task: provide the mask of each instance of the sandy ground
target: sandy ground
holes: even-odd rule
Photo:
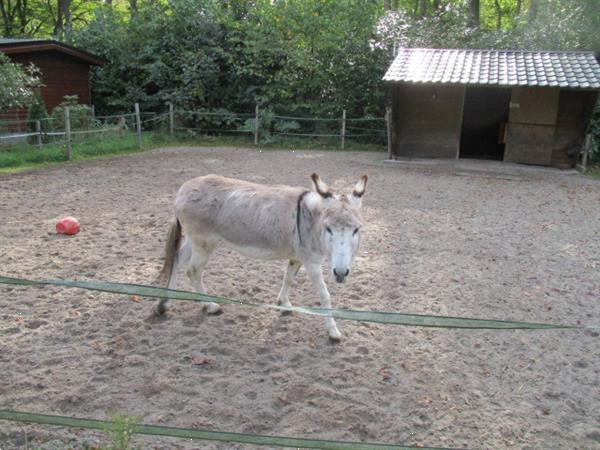
[[[344,340],[336,346],[327,340],[322,319],[228,306],[220,317],[205,317],[199,304],[174,303],[166,321],[147,322],[154,300],[135,301],[123,296],[57,288],[20,288],[1,286],[0,291],[0,408],[105,419],[112,410],[140,416],[145,423],[291,436],[469,448],[600,449],[600,344],[596,331],[477,331],[424,329],[338,321]],[[297,152],[185,148],[100,160],[17,175],[0,176],[0,271],[3,275],[36,278],[98,279],[140,283],[151,283],[159,267],[174,194],[182,182],[197,175],[215,173],[261,182],[309,186],[309,174],[316,171],[336,188],[350,188],[361,173],[370,177],[364,210],[368,223],[350,281],[342,286],[330,284],[334,307],[576,324],[600,324],[600,183],[545,170],[509,178],[433,166],[383,165],[381,153]],[[284,263],[252,261],[221,248],[210,263],[205,278],[210,293],[273,304],[280,286]],[[106,442],[100,433],[0,422],[0,448],[82,448]],[[250,448],[238,445],[138,437],[133,443],[144,448],[211,449]],[[293,305],[313,305],[318,301],[302,271],[289,294]],[[56,219],[72,214],[81,220],[82,232],[70,239],[52,234]],[[181,288],[190,288],[183,274]]]

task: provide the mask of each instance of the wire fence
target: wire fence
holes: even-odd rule
[[[279,114],[268,108],[255,107],[254,112],[233,112],[225,109],[211,110],[189,110],[176,108],[169,103],[160,111],[140,111],[139,106],[134,104],[133,112],[107,115],[95,115],[93,109],[83,105],[61,106],[53,111],[51,116],[38,119],[22,119],[0,120],[0,168],[40,162],[69,160],[79,156],[107,153],[116,153],[134,148],[143,148],[144,144],[164,142],[168,140],[202,140],[219,136],[234,137],[255,145],[275,145],[297,147],[301,141],[316,148],[385,150],[385,146],[389,139],[389,124],[386,117],[347,117],[344,110],[336,117],[315,117],[297,114]]]

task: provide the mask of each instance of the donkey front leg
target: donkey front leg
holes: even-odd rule
[[[291,283],[293,279],[300,269],[302,265],[301,261],[293,260],[289,260],[284,277],[283,284],[278,296],[278,305],[286,307],[290,307],[292,306],[289,300],[288,294]],[[291,314],[291,311],[282,311],[282,314],[285,315]]]
[[[314,287],[317,289],[322,307],[329,309],[331,308],[331,298],[324,281],[320,264],[305,264],[306,272]],[[327,332],[331,340],[336,341],[341,341],[341,334],[336,325],[334,318],[328,316],[325,320]]]

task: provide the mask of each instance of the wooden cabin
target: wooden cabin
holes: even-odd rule
[[[391,158],[464,158],[487,159],[564,168],[573,167],[576,163],[590,118],[600,90],[600,65],[594,52],[582,52],[434,49],[408,49],[401,49],[384,77],[391,91],[392,119]]]
[[[13,62],[22,64],[26,66],[32,63],[40,69],[40,77],[43,85],[39,90],[49,113],[55,107],[62,102],[65,95],[77,95],[81,104],[91,104],[90,71],[93,66],[103,65],[106,61],[94,55],[54,40],[14,39],[0,39],[0,50],[8,56]],[[10,111],[0,111],[0,120],[24,120],[27,116],[27,110],[14,110]]]

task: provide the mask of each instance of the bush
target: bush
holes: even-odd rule
[[[62,130],[65,128],[64,115],[65,107],[69,107],[71,129],[74,130],[78,129],[83,130],[92,128],[95,124],[92,114],[91,108],[87,105],[79,104],[77,95],[65,95],[63,102],[53,109],[51,116],[54,127]]]

